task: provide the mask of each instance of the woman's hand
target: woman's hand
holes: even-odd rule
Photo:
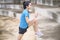
[[[36,19],[38,17],[38,13],[35,13],[34,17],[35,16]]]

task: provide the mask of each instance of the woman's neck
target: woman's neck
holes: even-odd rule
[[[27,8],[25,9],[29,11],[29,9]]]

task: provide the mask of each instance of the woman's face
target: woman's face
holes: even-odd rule
[[[29,3],[28,9],[31,9],[31,3]]]

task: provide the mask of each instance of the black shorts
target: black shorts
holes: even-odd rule
[[[19,27],[19,34],[24,34],[27,30],[27,28],[24,29]]]

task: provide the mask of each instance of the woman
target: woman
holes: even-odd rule
[[[19,36],[18,40],[22,40],[21,39],[23,35],[27,30],[28,27],[32,25],[33,25],[34,29],[36,34],[40,36],[41,33],[39,33],[38,28],[37,24],[38,26],[37,19],[36,20],[37,16],[36,14],[34,19],[33,17],[33,20],[29,20],[29,15],[30,15],[29,11],[31,7],[31,2],[29,1],[24,1],[23,3],[23,7],[24,9],[21,15],[19,28]]]

